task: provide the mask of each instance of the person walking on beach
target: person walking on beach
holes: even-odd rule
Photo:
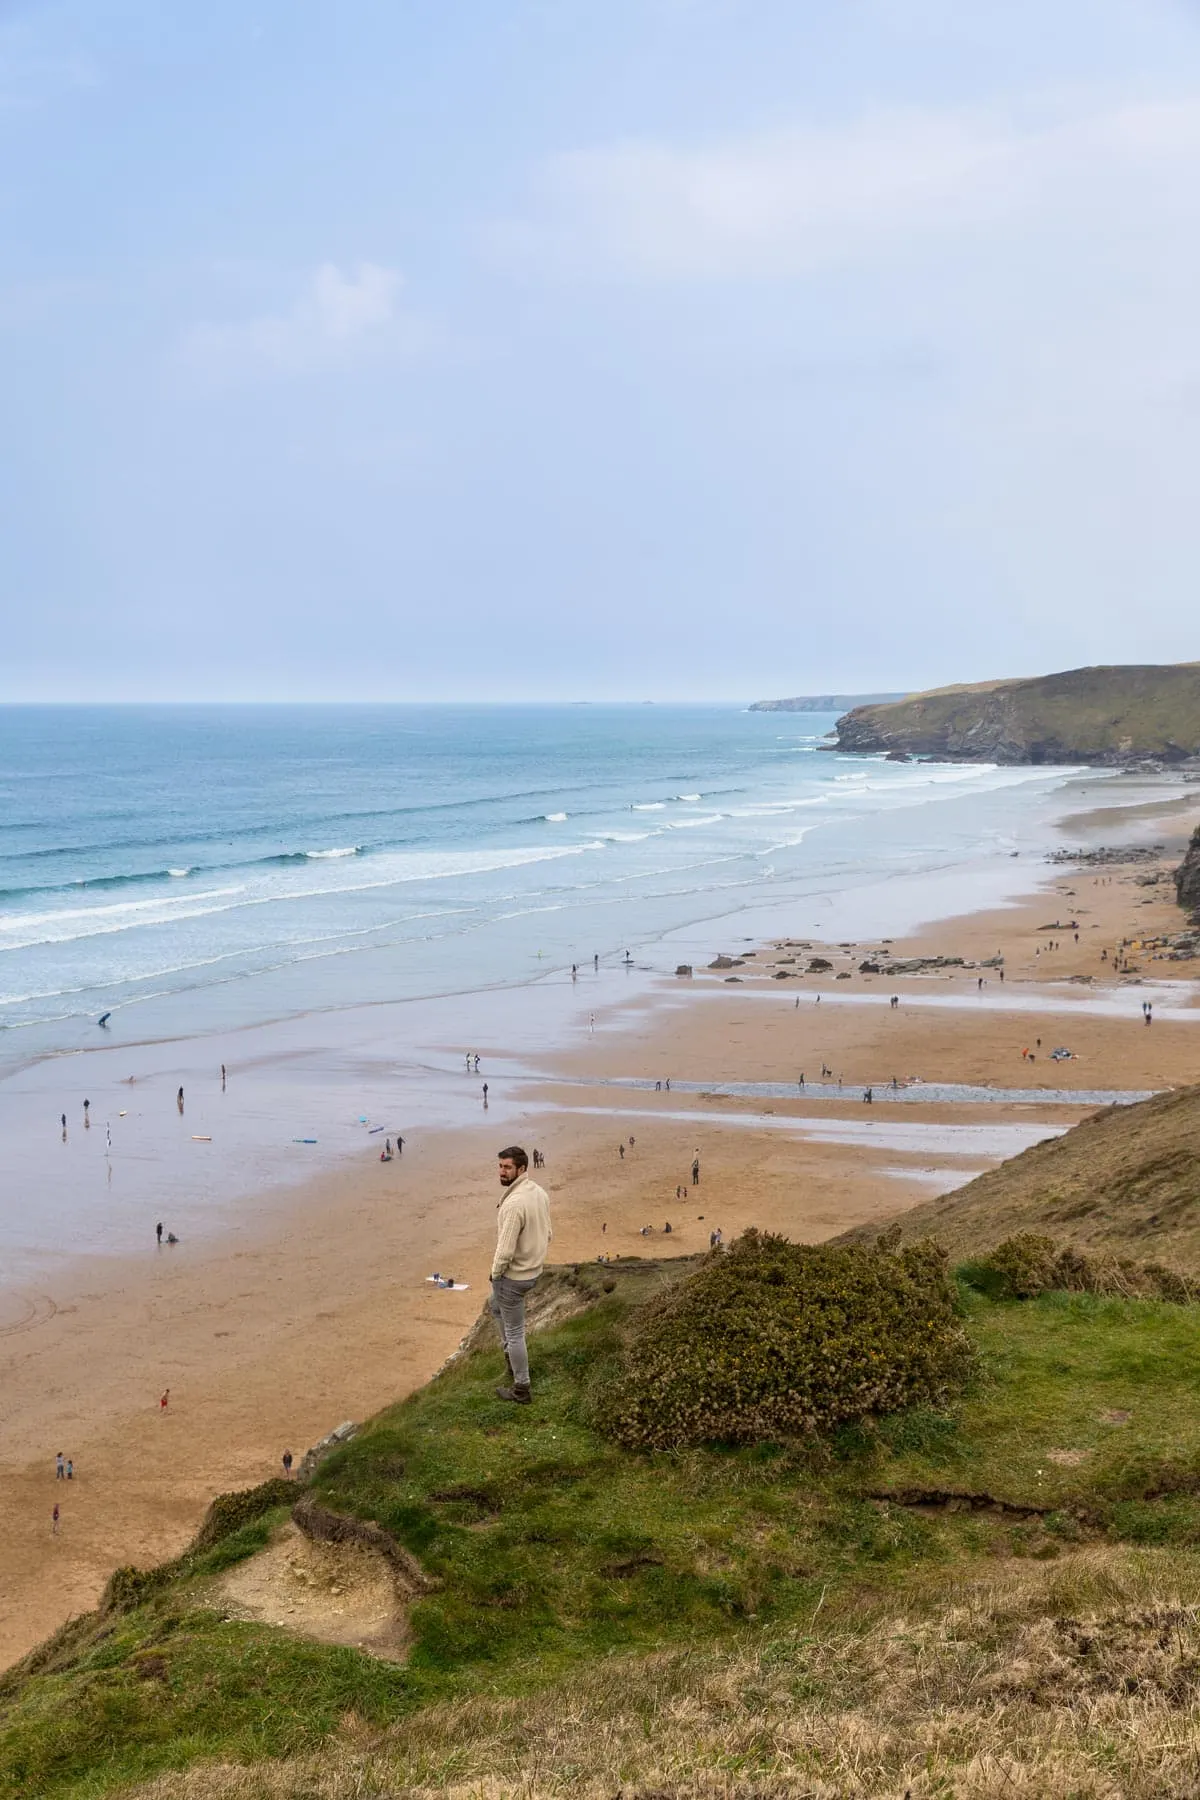
[[[523,1148],[514,1145],[500,1151],[498,1161],[499,1180],[503,1191],[497,1214],[497,1242],[491,1270],[491,1309],[504,1343],[510,1384],[495,1389],[498,1398],[526,1406],[531,1400],[530,1374],[525,1332],[526,1299],[542,1272],[546,1252],[553,1235],[547,1194],[528,1176],[528,1157]]]
[[[168,1408],[169,1400],[169,1388],[165,1389],[160,1397],[160,1414],[165,1412]]]
[[[64,1455],[61,1451],[56,1454],[56,1479],[60,1480],[64,1479],[65,1473],[65,1462]]]
[[[182,1115],[184,1111],[184,1089],[180,1085],[177,1095],[177,1107],[180,1114]]]
[[[691,1168],[691,1185],[694,1187],[700,1184],[700,1165],[699,1150],[697,1149],[694,1156]]]
[[[59,1530],[60,1512],[59,1504],[55,1503],[52,1514],[52,1535],[58,1535]]]
[[[160,1220],[156,1225],[156,1234],[157,1244],[161,1246],[163,1239],[163,1233],[164,1229],[163,1224]]]
[[[284,1470],[285,1478],[290,1480],[292,1476],[293,1457],[290,1449],[285,1449],[282,1458],[282,1465]]]
[[[488,1083],[485,1081],[482,1085],[482,1093],[483,1105],[486,1110],[488,1104]]]
[[[623,1141],[619,1146],[619,1158],[623,1161],[625,1157],[625,1147]]]
[[[66,1464],[65,1479],[69,1481],[73,1480],[73,1459],[68,1459]]]
[[[90,1126],[89,1110],[90,1108],[90,1100],[85,1098],[83,1105],[83,1109],[85,1128]]]

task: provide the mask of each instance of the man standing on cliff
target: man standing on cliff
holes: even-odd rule
[[[552,1234],[548,1200],[545,1191],[528,1177],[528,1154],[517,1145],[499,1152],[499,1180],[504,1191],[498,1207],[497,1242],[491,1274],[492,1292],[490,1307],[503,1339],[511,1385],[497,1388],[496,1397],[519,1404],[530,1404],[531,1394],[525,1331],[526,1298],[540,1276]]]

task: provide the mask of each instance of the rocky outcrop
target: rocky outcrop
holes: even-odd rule
[[[307,1450],[299,1465],[297,1473],[302,1480],[310,1479],[323,1459],[357,1434],[359,1427],[355,1421],[345,1421],[328,1434],[316,1445]]]
[[[1200,921],[1200,827],[1198,827],[1192,837],[1183,861],[1175,873],[1174,879],[1178,904]]]
[[[1123,764],[1150,761],[1175,764],[1200,756],[1200,664],[1096,667],[1042,677],[932,690],[893,704],[859,706],[837,720],[837,750],[1013,764]]]

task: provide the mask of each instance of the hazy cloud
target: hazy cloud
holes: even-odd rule
[[[1161,202],[1163,181],[1200,195],[1200,97],[1133,104],[1034,103],[1013,112],[895,111],[690,147],[643,140],[569,152],[544,163],[527,217],[502,225],[495,238],[506,254],[555,270],[671,279],[761,277],[876,257],[940,234],[974,232],[1008,218],[1061,210],[1108,209],[1127,193]]]
[[[308,277],[293,304],[286,310],[228,322],[204,322],[192,328],[184,341],[188,360],[211,370],[300,374],[348,366],[367,354],[413,352],[423,335],[415,319],[399,306],[403,280],[399,272],[367,261],[349,270],[324,262]]]

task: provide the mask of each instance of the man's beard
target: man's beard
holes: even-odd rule
[[[517,1178],[517,1174],[509,1175],[502,1174],[500,1177],[500,1182],[502,1186],[506,1187],[513,1184]]]

